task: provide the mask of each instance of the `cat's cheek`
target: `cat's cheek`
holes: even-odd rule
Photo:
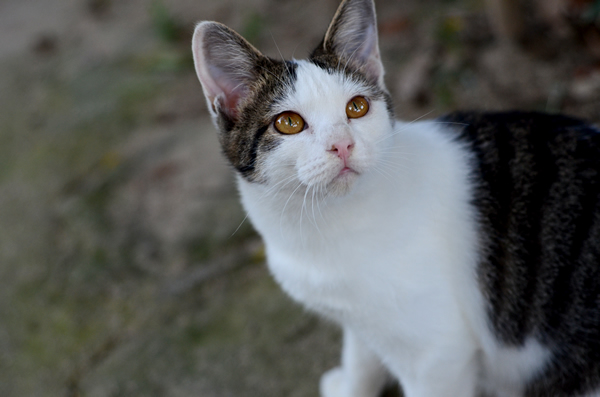
[[[336,162],[329,159],[324,155],[320,156],[313,156],[315,155],[304,158],[300,158],[296,166],[299,181],[308,186],[325,185],[329,183],[334,178],[339,174],[343,167],[341,164],[336,164]]]
[[[264,159],[262,171],[269,185],[277,185],[281,189],[294,185],[294,189],[297,185],[296,164],[297,153],[283,144],[267,155]]]

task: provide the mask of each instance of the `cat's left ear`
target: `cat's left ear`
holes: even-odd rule
[[[313,53],[313,57],[322,54],[332,53],[342,60],[342,65],[346,62],[365,74],[368,79],[384,88],[384,69],[381,61],[378,43],[377,25],[375,8],[373,0],[344,0],[340,5],[328,29],[322,44]]]
[[[221,113],[230,119],[235,121],[239,116],[241,106],[252,93],[252,87],[258,78],[258,64],[264,60],[264,56],[241,36],[224,25],[216,22],[201,22],[195,29],[192,44],[195,68],[205,94],[211,114],[216,118]]]

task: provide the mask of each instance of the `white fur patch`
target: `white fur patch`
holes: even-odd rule
[[[485,357],[484,365],[486,367],[484,383],[484,388],[490,392],[494,392],[499,397],[508,397],[522,395],[525,384],[544,369],[552,355],[550,350],[539,343],[536,339],[530,338],[525,342],[524,346],[517,348],[497,347],[494,351],[490,351]]]

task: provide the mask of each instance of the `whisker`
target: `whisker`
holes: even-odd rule
[[[277,195],[281,190],[295,179],[295,175],[292,175],[278,182],[272,186],[267,189],[263,194],[261,198],[264,198],[272,193],[274,194],[272,195]],[[275,189],[279,186],[279,187],[276,192]],[[282,184],[283,183],[284,184],[280,186],[278,185]]]
[[[411,172],[412,170],[407,164],[399,163],[382,159],[380,159],[377,163],[377,165],[385,166],[388,170],[392,171],[396,171]]]
[[[391,175],[392,178],[395,182],[398,178],[398,174],[399,175],[405,176],[410,175],[411,170],[409,168],[401,167],[397,166],[399,165],[382,164],[378,164],[377,166],[380,170],[385,171],[387,175]]]
[[[396,146],[392,146],[380,148],[378,149],[381,154],[388,157],[395,157],[394,155],[411,156],[411,157],[416,155],[416,154],[406,150],[406,149],[411,147],[407,145],[398,145]]]
[[[291,199],[296,192],[302,185],[301,181],[300,183],[299,181],[298,185],[290,195],[283,207],[281,214],[280,221],[280,231],[283,235],[283,217],[288,204]]]
[[[338,65],[337,63],[336,69],[338,69],[339,70],[342,58],[341,55],[338,60]],[[349,42],[346,42],[343,49],[341,53],[342,53],[342,54],[346,52],[346,49],[349,44]]]
[[[377,160],[378,164],[379,162],[389,164],[401,166],[405,166],[407,164],[401,163],[403,162],[394,161],[385,157],[383,157]],[[395,157],[392,157],[392,159],[395,159]]]
[[[266,72],[270,74],[274,77],[281,83],[285,86],[287,85],[281,78],[266,68],[262,66],[259,65],[260,68]],[[286,65],[286,70],[287,68],[287,63]],[[289,69],[288,72],[289,74]]]
[[[291,73],[288,66],[286,61],[282,54],[278,45],[277,44],[273,34],[271,30],[269,30],[269,33],[271,36],[275,46],[278,52],[287,71],[288,75],[291,75]]]
[[[374,170],[384,177],[387,180],[391,182],[393,182],[393,180],[390,175],[389,173],[383,171],[383,170],[376,166],[374,166],[373,169]]]
[[[432,120],[431,123],[436,124],[442,124],[455,125],[466,126],[464,127],[471,125],[467,123],[456,122],[452,122],[440,121]]]
[[[315,208],[315,200],[316,202],[318,211],[320,212],[319,203],[319,198],[318,191],[320,187],[320,184],[318,184],[313,186],[313,192],[311,201],[314,225],[317,230],[319,234],[322,238],[326,238],[325,237],[320,228],[318,224],[319,223],[317,219]],[[322,214],[321,217],[322,219]]]
[[[312,187],[311,185],[312,191],[311,202],[311,206],[313,218],[313,221],[316,228],[318,229],[318,226],[316,221],[315,212],[315,207],[314,203],[315,197],[316,187],[314,184]]]
[[[411,125],[427,116],[433,112],[435,111],[433,110],[432,110],[428,112],[419,117],[404,125],[403,126],[400,130],[396,131],[392,134],[388,136],[387,135],[374,143],[378,143],[384,140],[394,136],[404,131],[411,126]]]
[[[405,158],[399,158],[396,156],[388,155],[384,155],[377,159],[376,163],[379,164],[383,164],[400,168],[401,169],[410,170],[410,164],[412,163]]]
[[[348,65],[360,47],[360,46],[355,49],[347,60],[345,65],[343,69],[343,71],[345,74],[348,66]]]
[[[384,149],[380,151],[382,155],[392,155],[397,154],[409,156],[415,156],[415,154],[413,153],[403,151],[387,150]],[[394,148],[389,148],[392,149]],[[388,156],[391,157],[393,156]]]
[[[302,225],[304,210],[306,206],[306,200],[308,193],[310,189],[310,185],[306,190],[304,195],[302,204],[301,208],[299,226],[301,239],[303,244],[304,244],[304,237],[303,232]],[[307,211],[308,213],[308,208]]]
[[[324,196],[322,192],[322,187],[324,187],[320,184],[316,186],[318,187],[317,194],[317,208],[321,218],[324,221],[322,222],[326,222],[326,221],[321,210],[321,208],[319,202],[319,194],[321,195],[321,199],[322,201],[324,200]]]
[[[396,165],[383,164],[379,163],[375,165],[374,169],[386,178],[391,184],[397,187],[402,179],[398,176],[405,177],[410,175],[410,169],[402,167],[399,167]]]
[[[231,235],[229,238],[232,238],[239,230],[243,224],[247,219],[249,215],[248,212],[246,215],[239,225]]]
[[[302,40],[297,44],[296,45],[292,53],[292,54],[291,58],[294,59],[294,56],[296,51],[300,45],[301,44],[302,44],[307,40],[305,39]]]

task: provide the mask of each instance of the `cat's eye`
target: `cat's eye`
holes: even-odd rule
[[[369,104],[366,98],[360,96],[356,96],[350,100],[347,104],[346,109],[346,113],[349,118],[359,118],[365,116],[369,109]]]
[[[276,129],[280,132],[284,134],[296,134],[304,130],[305,124],[304,119],[298,114],[293,112],[284,112],[277,116],[274,123]]]

